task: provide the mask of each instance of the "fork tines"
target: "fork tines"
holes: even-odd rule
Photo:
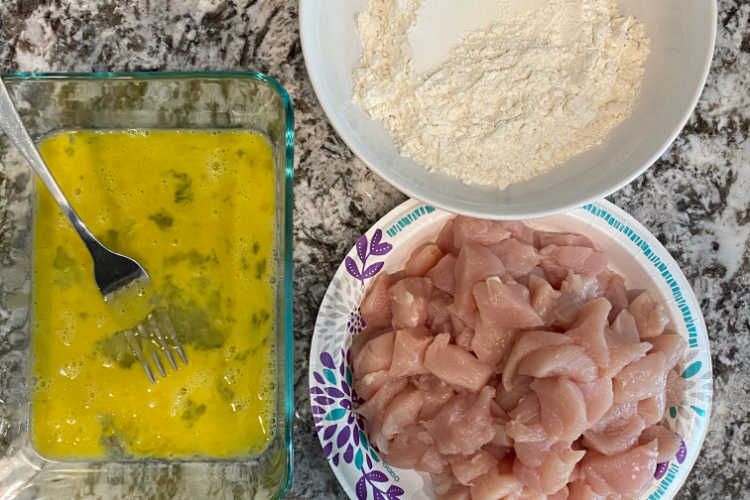
[[[148,314],[147,318],[133,329],[124,330],[127,341],[152,383],[157,380],[149,362],[151,360],[163,378],[167,375],[159,353],[163,353],[173,369],[177,370],[178,366],[172,351],[176,351],[183,364],[188,363],[184,350],[178,338],[168,314],[164,309],[158,309]]]

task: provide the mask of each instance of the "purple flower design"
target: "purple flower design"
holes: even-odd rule
[[[347,330],[351,335],[355,335],[361,332],[366,327],[366,323],[364,319],[361,315],[359,308],[358,309],[349,313],[349,318],[347,321]]]
[[[353,411],[353,407],[363,402],[352,387],[352,375],[349,368],[350,360],[350,352],[341,350],[341,363],[337,366],[332,355],[325,351],[320,354],[320,361],[323,366],[322,370],[313,372],[313,377],[318,385],[311,387],[311,407],[316,430],[320,434],[324,454],[337,467],[340,463],[353,464],[362,474],[356,485],[356,492],[359,500],[366,500],[370,490],[375,500],[399,500],[404,491],[396,485],[389,485],[388,477],[381,471],[372,469],[380,460],[376,451],[369,443],[364,431],[363,418]],[[356,310],[352,315],[354,323],[361,320],[355,318],[360,315]]]
[[[654,478],[658,480],[662,479],[668,471],[670,462],[666,461],[657,464],[656,469],[654,474]],[[680,446],[676,452],[675,459],[678,464],[682,464],[686,458],[687,454],[687,447],[685,441],[681,439]]]
[[[357,256],[361,264],[361,269],[355,260],[348,256],[345,259],[345,268],[350,275],[357,279],[363,284],[365,279],[373,278],[382,268],[385,263],[382,261],[376,262],[368,266],[366,265],[369,257],[373,256],[382,256],[391,251],[393,247],[390,243],[381,241],[382,237],[382,231],[378,228],[374,233],[368,246],[368,240],[366,235],[362,235],[356,244]]]

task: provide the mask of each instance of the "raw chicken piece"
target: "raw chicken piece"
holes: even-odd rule
[[[541,422],[539,397],[534,393],[530,392],[523,396],[520,400],[517,407],[512,410],[509,414],[511,419],[506,425],[505,431],[507,436],[513,440],[516,444],[526,442],[540,442],[548,439]]]
[[[637,360],[641,359],[651,348],[650,342],[638,342],[640,343],[625,345],[615,345],[609,344],[610,361],[608,365],[601,370],[601,375],[607,377],[614,377],[626,366]]]
[[[415,328],[402,329],[395,331],[395,336],[392,353],[392,361],[390,365],[390,374],[395,377],[415,375],[427,373],[427,369],[424,366],[424,358],[426,349],[433,339],[426,327],[417,327]]]
[[[482,282],[476,283],[473,288],[473,295],[480,313],[482,320],[502,328],[530,328],[543,326],[543,322],[530,303],[529,292],[527,288],[517,283],[505,283],[497,277],[491,277]]]
[[[613,321],[620,311],[625,310],[629,304],[624,278],[620,275],[612,271],[606,270],[597,275],[598,287],[597,295],[605,297],[612,305],[612,309],[609,316],[608,321]]]
[[[446,469],[447,463],[436,450],[432,437],[420,423],[406,428],[400,433],[395,436],[388,446],[388,452],[385,457],[390,465],[403,468],[411,468],[436,474],[440,474]]]
[[[592,276],[598,276],[602,272],[607,269],[608,261],[607,255],[603,252],[595,251],[584,263],[583,267],[580,271],[580,273]]]
[[[551,316],[554,325],[566,329],[571,327],[579,316],[582,305],[591,300],[597,297],[597,282],[596,277],[570,273],[563,281],[560,286],[561,296],[552,311]]]
[[[552,288],[552,287],[546,280],[535,275],[529,275],[528,286],[530,291],[531,299],[531,305],[540,317],[542,318],[546,326],[552,324],[552,314],[562,293]]]
[[[566,442],[577,440],[586,428],[587,424],[585,400],[579,387],[572,381],[562,378],[556,379],[536,379],[530,386],[539,398],[541,424],[547,436],[551,439]],[[556,491],[559,487],[551,491]]]
[[[499,448],[504,448],[504,454],[508,449],[513,447],[513,441],[506,433],[505,427],[510,418],[506,416],[507,417],[502,418],[494,416],[492,424],[495,432],[495,434],[490,444],[494,445]]]
[[[669,318],[666,311],[661,303],[655,301],[649,292],[645,291],[637,296],[630,304],[628,308],[635,318],[641,338],[651,338],[659,335],[663,332],[665,327],[669,322]]]
[[[449,468],[442,473],[432,475],[432,485],[434,490],[437,495],[441,495],[447,493],[450,489],[458,484],[451,470]]]
[[[435,242],[444,254],[452,254],[457,256],[460,250],[454,244],[453,228],[455,219],[451,217],[442,228]]]
[[[531,353],[546,346],[555,345],[570,344],[573,342],[571,338],[565,335],[553,332],[543,331],[526,331],[518,334],[502,373],[502,383],[507,392],[513,388],[513,380],[515,376],[518,365],[522,359]]]
[[[574,450],[560,446],[554,446],[543,455],[541,467],[535,468],[528,467],[518,460],[514,463],[513,470],[516,477],[529,488],[543,494],[552,494],[564,488],[575,466],[587,452],[583,450]]]
[[[469,242],[473,242],[485,246],[490,246],[498,243],[510,237],[511,233],[495,221],[491,220],[472,218],[458,215],[454,220],[453,228],[454,238],[454,245],[458,248],[463,248]]]
[[[547,496],[547,500],[567,500],[569,496],[569,491],[566,485],[562,488],[553,494]]]
[[[501,446],[494,443],[495,439],[494,437],[492,441],[482,448],[498,460],[501,460],[509,456],[512,451],[512,447]]]
[[[394,436],[408,426],[416,424],[424,401],[424,394],[418,389],[412,387],[408,387],[393,398],[386,408],[383,415],[380,435],[384,438],[384,442],[379,442],[373,441],[380,450],[387,454],[387,441],[391,440]]]
[[[378,336],[367,342],[353,360],[353,373],[355,378],[360,378],[369,373],[390,369],[393,357],[394,347],[395,332],[391,331]]]
[[[448,311],[451,319],[451,322],[454,333],[459,333],[468,328],[474,328],[478,323],[480,318],[477,310],[469,310],[458,308],[455,303],[450,306]],[[474,304],[472,299],[472,301],[472,307]]]
[[[349,354],[352,360],[355,360],[361,351],[369,341],[377,337],[392,331],[389,323],[388,329],[378,328],[374,328],[366,326],[362,331],[353,338]]]
[[[460,333],[467,328],[474,328],[479,322],[479,311],[471,311],[458,308],[455,303],[448,306],[448,313],[451,318],[451,325],[454,334]]]
[[[595,492],[601,495],[608,495],[617,494],[637,497],[644,488],[648,485],[652,478],[656,467],[657,451],[657,444],[655,440],[645,445],[642,445],[620,454],[611,457],[589,453],[582,461],[581,468],[587,482]]]
[[[523,243],[531,245],[535,245],[535,235],[536,231],[522,222],[520,221],[513,221],[501,220],[494,223],[503,229],[508,231],[511,233],[512,237]]]
[[[479,360],[488,365],[495,367],[503,360],[507,357],[515,339],[515,335],[514,330],[500,327],[480,319],[470,343],[470,350],[474,352]]]
[[[547,500],[547,495],[541,493],[528,487],[524,487],[520,493],[516,495],[511,495],[507,497],[507,500]]]
[[[481,476],[498,467],[498,460],[490,454],[482,450],[478,450],[477,452],[469,456],[459,455],[449,461],[453,473],[457,481],[463,485],[470,486],[477,477]]]
[[[491,415],[500,419],[504,422],[507,422],[509,419],[508,413],[498,404],[497,400],[493,400],[490,405]],[[489,384],[492,385],[492,380]],[[496,395],[497,398],[497,392]]]
[[[666,333],[649,339],[649,343],[653,344],[653,349],[649,352],[663,352],[665,356],[665,366],[667,370],[673,369],[683,357],[687,349],[687,343],[680,335],[673,333]]]
[[[532,377],[522,376],[515,376],[513,386],[510,391],[506,390],[503,384],[499,383],[496,388],[497,392],[496,401],[503,410],[507,412],[515,408],[518,404],[521,398],[530,391],[529,386],[534,379]]]
[[[475,330],[469,327],[465,327],[459,334],[455,336],[455,344],[459,347],[467,351],[471,351],[471,344],[475,335]]]
[[[575,343],[584,347],[589,355],[599,367],[606,367],[609,362],[609,352],[604,334],[604,329],[607,325],[607,317],[612,305],[604,298],[597,298],[581,306],[578,317],[571,330],[565,332]]]
[[[436,244],[429,243],[422,246],[413,251],[410,257],[405,264],[404,270],[407,276],[414,277],[424,277],[428,271],[436,265],[443,257],[443,253]]]
[[[368,400],[384,385],[393,379],[388,370],[382,370],[380,371],[372,372],[365,375],[360,378],[354,378],[353,385],[354,389],[358,396],[366,400]]]
[[[476,309],[472,292],[474,284],[491,276],[502,276],[506,271],[500,259],[487,248],[472,242],[470,242],[461,248],[455,267],[455,279],[456,283],[455,306],[459,311],[472,311]]]
[[[434,287],[427,308],[427,325],[430,331],[435,334],[442,333],[454,333],[453,322],[451,315],[453,300],[452,296]]]
[[[423,455],[417,467],[422,470],[431,474],[435,474],[442,473],[448,466],[447,460],[434,446],[427,449]]]
[[[514,450],[516,455],[516,459],[529,468],[537,468],[542,466],[545,456],[549,453],[551,448],[554,443],[552,441],[544,440],[545,441],[533,442],[518,442],[514,443]]]
[[[517,373],[521,375],[528,375],[536,378],[565,377],[578,382],[587,383],[596,379],[598,375],[598,368],[591,358],[587,355],[585,349],[579,345],[563,344],[543,347],[527,355],[518,365]]]
[[[455,485],[450,489],[446,492],[438,496],[438,500],[471,500],[470,489],[468,486],[459,485]]]
[[[390,328],[392,319],[391,302],[388,290],[392,283],[390,275],[386,272],[382,272],[377,275],[370,285],[360,305],[360,313],[365,324],[369,328]]]
[[[406,378],[400,378],[389,381],[385,384],[377,391],[373,397],[357,408],[357,412],[367,420],[369,434],[371,438],[380,433],[381,429],[383,412],[388,405],[398,393],[399,393],[407,386],[408,382]]]
[[[456,257],[451,254],[447,254],[439,260],[435,266],[426,273],[426,276],[432,280],[433,286],[451,295],[455,294],[456,287],[455,276]]]
[[[390,287],[388,292],[391,299],[392,325],[394,329],[408,328],[415,327],[426,324],[428,317],[428,306],[432,292],[432,285],[430,280],[426,278],[409,277],[400,280]]]
[[[457,346],[449,344],[451,335],[445,334],[439,334],[434,339],[432,343],[427,349],[425,354],[424,365],[426,369],[447,383],[473,391],[479,391],[488,381],[495,368],[481,362],[472,354]]]
[[[638,406],[636,402],[628,402],[621,404],[613,404],[607,412],[594,424],[590,426],[590,429],[596,432],[601,432],[611,425],[621,425],[637,413]]]
[[[514,494],[518,494],[523,490],[523,485],[512,473],[512,471],[505,472],[501,472],[500,468],[496,468],[481,476],[474,480],[471,490],[471,500],[495,500],[502,499]]]
[[[611,379],[607,377],[603,377],[589,383],[579,384],[586,406],[586,416],[588,425],[590,426],[598,422],[607,412],[612,407],[613,401],[613,392]]]
[[[599,284],[596,276],[580,274],[570,273],[562,282],[560,286],[560,292],[569,296],[575,302],[582,304],[598,297],[597,293]]]
[[[639,444],[647,444],[653,440],[657,440],[658,454],[657,459],[657,463],[669,461],[673,459],[678,451],[681,443],[681,438],[673,431],[661,425],[654,425],[644,430],[639,439]]]
[[[490,247],[491,251],[500,258],[506,270],[513,278],[517,278],[526,275],[539,264],[541,259],[534,246],[522,243],[514,238],[510,238]]]
[[[543,248],[550,245],[561,246],[570,246],[587,247],[592,249],[596,249],[593,243],[590,239],[583,235],[575,233],[537,231],[535,234],[536,247]]]
[[[484,445],[491,441],[494,436],[494,432],[490,412],[490,401],[496,396],[493,387],[484,386],[479,393],[460,394],[455,396],[442,407],[435,418],[424,423],[433,438],[440,453],[449,455],[462,454],[466,455],[474,453]]]
[[[437,377],[431,374],[411,378],[412,384],[424,393],[424,400],[419,417],[420,421],[430,420],[435,417],[440,409],[449,399],[455,395],[455,391],[446,383]]]
[[[595,493],[589,485],[583,481],[578,480],[568,484],[569,489],[568,500],[606,500],[605,496]]]
[[[653,396],[664,390],[666,380],[665,359],[664,353],[656,352],[631,363],[619,372],[613,379],[614,400],[617,405],[627,402],[636,402]]]
[[[663,419],[666,407],[665,400],[666,398],[665,391],[660,391],[659,393],[651,397],[638,402],[637,411],[639,415],[643,418],[645,426],[649,427],[659,422]]]
[[[611,336],[608,338],[611,340],[610,344],[617,344],[622,345],[635,344],[640,342],[640,335],[638,331],[635,318],[629,310],[625,309],[618,313],[611,325]]]
[[[639,437],[645,426],[644,421],[639,415],[635,414],[625,421],[615,421],[602,431],[598,432],[592,430],[588,430],[583,433],[583,445],[604,455],[611,456],[625,451],[630,448],[637,442]]]
[[[596,276],[606,268],[607,263],[606,258],[603,253],[587,247],[575,246],[564,246],[550,245],[545,247],[539,252],[542,259],[540,264],[553,287],[558,288],[569,273],[582,274],[586,274],[592,276]]]

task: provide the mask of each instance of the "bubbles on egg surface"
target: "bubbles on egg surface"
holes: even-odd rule
[[[96,386],[89,384],[87,384],[85,388],[86,396],[86,400],[85,398],[86,403],[92,403],[96,400],[98,393]]]
[[[209,180],[218,181],[226,173],[227,167],[227,163],[224,152],[223,150],[218,150],[208,155],[207,155],[205,163],[205,172]]]
[[[193,375],[190,379],[190,385],[195,388],[204,388],[212,386],[213,375],[211,370],[199,370],[193,374]]]
[[[35,393],[39,394],[43,394],[49,392],[52,384],[49,380],[45,379],[37,379],[34,385],[35,389]]]
[[[173,417],[177,416],[182,414],[186,402],[188,398],[189,391],[188,388],[183,386],[177,389],[174,394],[172,401],[169,407],[169,415]]]
[[[234,366],[230,366],[225,370],[223,378],[225,382],[229,385],[233,385],[237,384],[239,380],[243,377],[244,373],[244,369]]]
[[[76,379],[80,375],[83,365],[83,360],[78,359],[70,361],[60,368],[59,373],[61,375],[72,380]]]
[[[225,361],[229,361],[233,359],[237,354],[238,350],[237,346],[233,344],[230,344],[224,348],[224,359]]]
[[[67,347],[71,346],[74,336],[74,331],[70,328],[61,328],[54,330],[54,335],[59,338],[62,343]]]
[[[247,409],[249,405],[249,400],[245,397],[238,397],[233,399],[230,405],[234,413],[244,413]]]

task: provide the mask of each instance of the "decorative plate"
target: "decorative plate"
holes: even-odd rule
[[[390,212],[358,240],[338,269],[323,299],[315,326],[310,355],[309,381],[312,412],[316,430],[328,462],[346,493],[353,499],[366,500],[436,499],[429,475],[390,466],[382,460],[367,440],[362,419],[352,410],[358,403],[358,397],[352,390],[348,351],[353,337],[365,327],[358,310],[359,303],[373,278],[381,271],[396,272],[414,248],[435,238],[442,225],[453,215],[415,200],[409,200]],[[627,277],[628,288],[646,288],[659,295],[668,307],[674,329],[687,339],[689,347],[686,356],[678,367],[682,374],[683,395],[681,404],[667,408],[666,424],[684,438],[681,447],[673,461],[658,464],[652,484],[642,498],[650,500],[670,499],[676,494],[696,460],[705,436],[711,411],[712,377],[709,344],[702,315],[694,295],[682,272],[663,246],[637,221],[609,202],[602,200],[567,213],[533,220],[530,224],[539,229],[582,232],[609,254],[612,267]]]

